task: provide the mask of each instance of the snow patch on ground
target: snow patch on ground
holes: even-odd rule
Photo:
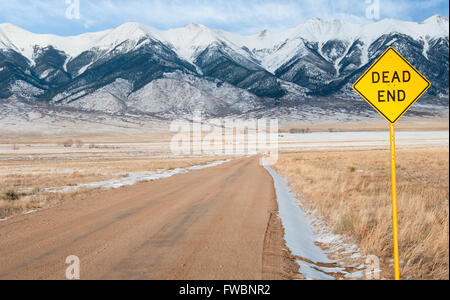
[[[265,168],[273,178],[279,209],[279,216],[285,230],[285,238],[287,246],[295,257],[300,267],[299,271],[306,279],[313,280],[334,280],[338,274],[344,278],[361,279],[364,274],[363,270],[366,266],[358,265],[348,265],[343,260],[330,259],[331,254],[338,252],[354,259],[358,259],[364,256],[356,245],[347,244],[343,241],[343,237],[331,233],[331,232],[322,221],[315,218],[303,209],[301,204],[288,186],[286,182],[280,175],[267,165],[265,158],[263,158],[262,163]],[[323,250],[318,244],[326,244],[329,250]]]
[[[389,132],[385,131],[375,132],[364,131],[360,132],[319,132],[300,134],[283,133],[280,136],[279,142],[281,151],[300,150],[310,150],[352,148],[382,148],[384,149],[389,147]],[[396,133],[396,140],[399,147],[419,147],[424,146],[449,147],[449,131],[412,131],[404,132],[400,131]]]
[[[117,174],[123,176],[122,178],[103,181],[80,184],[73,186],[66,186],[61,188],[53,189],[44,189],[44,191],[54,193],[75,191],[84,188],[91,188],[114,189],[134,185],[140,182],[147,181],[153,181],[157,180],[171,177],[175,175],[181,174],[185,174],[191,171],[200,170],[208,168],[215,167],[220,165],[232,161],[230,160],[221,160],[209,164],[203,165],[198,165],[185,168],[179,168],[171,170],[161,170],[142,172],[138,172],[123,174]]]
[[[21,215],[27,215],[32,214],[36,212],[42,210],[40,209],[33,209],[35,210],[30,210],[26,212],[25,212]],[[11,218],[6,217],[4,218],[0,218],[0,222],[3,222],[8,220]]]

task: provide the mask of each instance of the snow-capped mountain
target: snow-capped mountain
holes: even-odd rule
[[[341,100],[358,98],[351,89],[351,85],[387,47],[392,46],[398,50],[432,82],[432,87],[427,95],[427,103],[448,105],[449,63],[449,38],[448,19],[440,16],[434,16],[420,23],[385,20],[374,23],[359,25],[336,20],[312,19],[297,27],[280,33],[264,31],[256,35],[246,36],[209,28],[203,25],[191,24],[185,27],[163,31],[137,23],[127,23],[111,30],[70,37],[35,34],[10,24],[0,24],[0,100],[11,99],[28,102],[40,102],[83,110],[119,113],[129,112],[159,115],[176,115],[200,109],[212,115],[239,114],[285,106],[298,106],[306,101],[311,105],[317,97],[332,96]]]

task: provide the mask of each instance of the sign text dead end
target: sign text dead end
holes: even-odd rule
[[[430,82],[421,74],[404,58],[393,48],[389,47],[379,58],[361,77],[353,86],[353,89],[371,105],[376,110],[391,123],[396,123],[411,107],[431,86]]]

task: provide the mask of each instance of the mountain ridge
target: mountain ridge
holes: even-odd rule
[[[449,41],[448,18],[436,15],[420,23],[400,21],[388,19],[366,24],[353,24],[338,20],[311,19],[297,27],[278,33],[267,31],[253,35],[243,35],[212,29],[200,24],[190,24],[181,28],[162,30],[138,23],[125,23],[115,28],[98,32],[66,37],[32,33],[11,24],[0,24],[0,100],[13,98],[23,101],[47,102],[54,105],[73,105],[85,110],[100,110],[118,113],[141,108],[141,113],[169,114],[175,106],[180,113],[191,111],[197,102],[215,115],[234,113],[245,113],[251,110],[251,105],[258,109],[266,107],[271,110],[274,106],[299,105],[305,101],[314,101],[314,97],[336,97],[342,99],[357,99],[351,88],[351,84],[389,45],[396,48],[434,83],[427,97],[440,98],[429,103],[448,104],[448,55]],[[171,87],[179,93],[184,93],[191,98],[183,100],[178,94],[176,106],[168,97],[160,96],[171,90],[162,91],[164,87]],[[111,90],[117,91],[119,86],[125,89],[111,98]],[[102,104],[102,94],[107,100],[112,109]],[[227,99],[222,105],[213,93]],[[224,96],[228,94],[241,98],[231,100]],[[228,110],[224,103],[232,103],[233,107]],[[145,95],[146,99],[137,99],[137,95]],[[177,89],[176,84],[183,84],[183,89]],[[167,106],[157,102],[165,100]],[[150,104],[162,110],[150,108]]]

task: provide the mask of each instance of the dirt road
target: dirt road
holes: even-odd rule
[[[214,168],[200,170],[158,181],[142,183],[131,187],[101,192],[87,199],[67,202],[58,207],[0,222],[0,279],[65,279],[67,256],[76,255],[81,259],[81,279],[290,279],[298,269],[284,244],[282,226],[276,214],[277,208],[272,178],[260,165],[257,157],[233,161]]]

